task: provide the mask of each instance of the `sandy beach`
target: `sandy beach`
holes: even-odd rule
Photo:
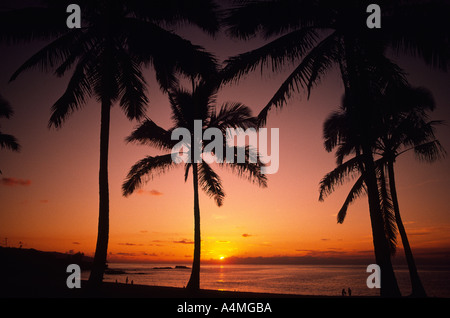
[[[401,313],[418,311],[427,308],[438,313],[447,303],[445,299],[439,298],[416,299],[405,297],[401,299],[389,299],[378,297],[365,297],[319,296],[222,291],[201,289],[194,293],[184,288],[169,287],[116,283],[103,283],[99,289],[92,291],[86,288],[88,281],[81,281],[81,289],[69,289],[61,284],[57,286],[49,284],[44,287],[28,286],[0,286],[0,303],[3,308],[30,310],[34,313],[38,312],[47,313],[58,308],[64,308],[73,315],[83,315],[87,312],[94,312],[99,311],[113,314],[122,313],[132,314],[155,313],[177,315],[193,314],[197,317],[210,316],[217,316],[254,313],[279,317],[291,317],[295,313],[306,313],[316,312],[335,314],[337,307],[340,312],[348,312],[349,308],[355,313],[369,308],[372,315],[385,314],[387,309],[391,314],[401,309]]]
[[[88,281],[81,281],[81,289],[70,289],[63,285],[53,283],[28,285],[23,282],[14,284],[4,285],[0,286],[0,297],[9,298],[101,298],[196,298],[225,298],[229,299],[238,298],[261,299],[266,298],[339,298],[341,297],[285,294],[260,293],[246,292],[224,291],[201,289],[195,292],[189,290],[185,288],[131,284],[115,283],[105,282],[97,289],[93,290],[87,289]]]

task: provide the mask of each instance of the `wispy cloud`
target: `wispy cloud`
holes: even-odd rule
[[[402,189],[407,189],[421,187],[427,185],[431,183],[437,183],[441,181],[440,179],[436,178],[432,179],[430,179],[420,182],[412,184],[410,184],[406,186],[398,187]]]
[[[416,229],[414,230],[409,230],[407,234],[410,236],[421,236],[428,235],[432,233],[432,231],[425,229]]]
[[[194,244],[194,241],[189,240],[185,239],[184,239],[177,241],[173,241],[173,243],[182,244]]]
[[[163,193],[159,191],[154,189],[150,190],[147,190],[139,189],[136,193],[140,195],[146,195],[159,196],[163,195]]]
[[[422,227],[413,228],[415,227],[407,228],[406,232],[408,236],[422,236],[434,234],[438,234],[441,235],[445,233],[446,234],[450,232],[450,225],[448,224],[441,224],[440,226]]]
[[[141,256],[150,257],[154,257],[161,256],[160,254],[154,253],[150,253],[142,251],[143,252],[118,252],[114,253],[112,252],[108,253],[114,258],[115,257],[143,257]]]
[[[151,256],[153,257],[160,256],[156,253],[151,253],[143,252],[142,255],[147,256]]]
[[[135,256],[139,255],[135,253],[123,252],[117,252],[119,253],[115,253],[115,255],[126,256]]]
[[[5,177],[1,179],[1,183],[6,186],[11,186],[9,187],[18,186],[28,186],[31,184],[31,180],[26,179],[14,178],[10,178],[12,177],[6,178]]]
[[[118,243],[118,245],[129,246],[143,246],[143,244],[139,244],[126,242],[124,243]]]
[[[254,236],[251,234],[245,233],[241,235],[243,236],[242,237],[246,238],[249,237]]]

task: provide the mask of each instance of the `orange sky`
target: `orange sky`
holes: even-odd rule
[[[322,145],[322,123],[330,112],[337,109],[343,89],[338,73],[334,71],[327,75],[308,101],[299,94],[295,95],[283,110],[270,112],[267,128],[280,128],[280,165],[278,173],[268,176],[268,189],[259,188],[221,168],[216,168],[223,181],[226,196],[223,207],[217,207],[214,202],[202,193],[200,199],[203,259],[230,257],[314,256],[318,257],[356,255],[373,250],[367,200],[363,198],[351,206],[344,224],[336,224],[336,215],[351,184],[347,184],[326,199],[324,203],[318,202],[318,183],[324,175],[335,167],[334,155],[326,152]],[[95,246],[98,214],[98,179],[100,107],[94,100],[72,115],[60,130],[46,129],[51,106],[64,91],[68,78],[59,79],[33,70],[8,85],[8,79],[15,69],[42,44],[1,47],[0,93],[11,103],[15,111],[13,119],[0,121],[2,131],[17,136],[23,149],[19,154],[6,151],[0,153],[0,230],[1,244],[7,237],[9,246],[19,246],[19,240],[24,247],[64,252],[71,250],[93,255]],[[110,207],[110,223],[109,260],[142,260],[156,262],[176,261],[191,262],[193,250],[193,191],[191,177],[185,184],[182,166],[148,183],[140,192],[125,198],[121,195],[121,185],[130,167],[139,159],[160,152],[149,147],[125,144],[124,139],[137,124],[126,119],[118,106],[112,109],[109,163]],[[396,163],[397,185],[401,211],[413,252],[450,251],[450,216],[448,204],[448,190],[450,186],[450,158],[431,165],[417,162],[411,154],[404,154]],[[228,85],[219,92],[218,102],[238,101],[250,106],[256,116],[288,73],[273,74],[266,72],[263,78],[258,71],[240,80],[239,85]],[[398,62],[408,70],[412,84],[426,86],[433,92],[438,106],[432,117],[450,122],[450,108],[449,75],[439,71],[432,71],[416,60],[403,58]],[[258,46],[263,42],[258,39],[248,42],[227,39],[220,34],[215,40],[188,29],[180,29],[180,33],[223,58]],[[168,100],[158,89],[151,71],[146,71],[150,104],[148,115],[163,127],[170,128]],[[449,125],[440,127],[437,135],[446,149],[450,152]]]

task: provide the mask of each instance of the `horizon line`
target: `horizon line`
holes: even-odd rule
[[[363,265],[376,264],[375,257],[373,251],[366,250],[353,253],[328,253],[324,252],[322,256],[318,250],[315,254],[296,255],[249,256],[229,256],[222,259],[216,259],[212,258],[206,259],[202,259],[201,263],[207,265]],[[435,248],[433,249],[417,249],[414,254],[418,266],[425,265],[450,266],[450,249],[446,248]],[[124,257],[109,255],[107,263],[130,263],[153,264],[192,264],[192,258],[180,259],[163,259],[161,258],[153,259],[140,256],[132,256]],[[68,255],[83,254],[83,257],[89,260],[93,260],[93,256],[88,255],[81,251],[72,252],[45,251],[34,248],[24,248],[0,246],[0,248],[6,248],[26,250],[34,250],[46,253],[54,253]],[[399,247],[395,255],[391,258],[393,265],[407,265],[406,258],[401,247]]]

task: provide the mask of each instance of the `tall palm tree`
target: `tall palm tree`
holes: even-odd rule
[[[264,124],[270,109],[282,107],[293,92],[304,88],[309,98],[311,90],[334,65],[339,66],[346,93],[361,123],[368,122],[374,109],[371,103],[373,87],[369,76],[374,68],[383,69],[394,78],[398,75],[393,63],[384,56],[388,47],[399,53],[404,53],[420,57],[428,64],[446,71],[449,58],[449,37],[450,23],[443,13],[449,11],[450,5],[441,1],[394,1],[383,0],[376,2],[382,9],[382,27],[378,29],[369,29],[366,25],[367,14],[366,10],[371,1],[365,0],[334,1],[330,0],[309,1],[303,0],[243,0],[230,10],[226,19],[231,34],[239,38],[247,39],[259,33],[268,38],[277,37],[267,44],[255,50],[230,58],[224,72],[225,81],[231,81],[254,69],[259,65],[272,67],[272,71],[278,71],[293,63],[298,64],[259,114],[260,124]],[[384,236],[384,227],[379,206],[379,196],[374,161],[370,148],[371,130],[361,124],[361,151],[366,172],[364,176],[367,187],[376,261],[383,271],[381,296],[400,296],[388,251],[388,244]]]
[[[18,152],[20,151],[20,146],[17,140],[14,136],[7,134],[5,134],[0,131],[0,149],[7,149]],[[0,118],[4,118],[9,119],[13,114],[14,113],[12,108],[7,100],[5,100],[0,94]],[[0,169],[0,174],[2,174],[1,170]]]
[[[322,201],[325,195],[334,190],[334,186],[345,181],[345,177],[358,175],[359,177],[352,188],[343,206],[338,214],[338,223],[342,223],[341,216],[345,216],[348,205],[357,197],[362,193],[367,193],[367,185],[365,177],[367,172],[365,168],[361,144],[362,137],[360,131],[359,115],[355,114],[354,109],[348,106],[349,99],[344,95],[342,102],[341,109],[332,113],[324,123],[324,145],[326,150],[330,152],[337,148],[335,154],[338,167],[324,177],[321,183],[319,200]],[[380,211],[384,226],[384,234],[388,242],[389,250],[391,254],[395,253],[396,245],[396,229],[392,204],[386,191],[384,180],[382,177],[383,172],[379,167],[379,160],[374,162],[376,179],[379,196],[378,202]],[[365,122],[366,125],[370,126],[373,132],[372,137],[377,136],[379,125],[375,116],[370,123]],[[356,156],[344,162],[345,157],[353,154]],[[371,139],[372,144],[376,144],[376,139]]]
[[[409,88],[387,90],[384,101],[380,108],[383,116],[378,122],[379,136],[374,145],[374,154],[380,157],[376,162],[379,173],[380,192],[384,198],[384,202],[389,202],[389,213],[394,216],[395,224],[400,234],[409,270],[413,296],[420,297],[426,297],[426,293],[418,274],[417,269],[400,213],[397,193],[395,183],[394,164],[397,157],[405,152],[413,150],[418,159],[428,162],[433,162],[445,156],[445,151],[435,136],[435,127],[443,122],[439,121],[429,121],[428,112],[433,111],[435,107],[434,101],[430,92],[423,88]],[[349,115],[345,110],[331,115],[324,124],[325,146],[328,152],[337,147],[336,155],[339,166],[323,178],[320,184],[320,191],[319,200],[323,200],[326,196],[334,190],[334,186],[342,183],[345,177],[350,176],[355,178],[360,170],[358,163],[360,159],[357,146],[353,142],[348,134],[349,120]],[[362,176],[359,176],[347,197],[337,216],[338,223],[343,223],[348,207],[359,195],[365,192]],[[343,163],[343,157],[355,152],[355,157]],[[385,178],[385,169],[388,176],[388,184]]]
[[[391,98],[385,105],[385,116],[382,128],[385,133],[379,138],[376,148],[380,156],[385,159],[385,168],[387,171],[389,183],[389,188],[396,222],[402,241],[409,270],[413,296],[425,297],[426,293],[418,274],[417,269],[406,232],[400,214],[398,199],[395,183],[394,164],[398,156],[408,151],[413,150],[418,159],[427,162],[433,162],[445,156],[446,152],[434,135],[436,126],[443,123],[442,121],[429,121],[428,112],[433,111],[435,107],[434,101],[430,92],[423,88],[414,88],[388,94]]]
[[[51,38],[52,41],[27,60],[12,76],[11,81],[26,70],[37,67],[47,71],[53,70],[57,76],[62,76],[73,69],[66,91],[53,105],[49,126],[59,128],[73,112],[80,109],[90,97],[95,97],[101,106],[99,193],[99,211],[98,234],[93,267],[89,279],[90,285],[95,286],[101,283],[106,263],[109,232],[109,209],[108,156],[110,121],[110,109],[117,101],[130,120],[143,118],[148,100],[145,94],[146,84],[142,71],[143,63],[152,65],[156,73],[156,78],[164,91],[176,83],[175,74],[180,73],[195,77],[213,72],[216,68],[214,59],[200,47],[193,44],[163,27],[183,22],[193,23],[213,34],[218,28],[215,6],[211,0],[196,0],[187,5],[180,0],[158,1],[135,1],[113,0],[95,1],[81,0],[76,3],[81,7],[82,24],[80,29],[68,29],[62,17],[67,17],[65,10],[70,1],[47,0],[44,7],[23,9],[5,12],[0,15],[1,24],[7,27],[0,32],[0,38],[9,41],[41,39]],[[187,6],[189,10],[179,10]]]
[[[316,1],[298,0],[240,0],[236,6],[228,10],[224,22],[228,28],[228,34],[245,40],[260,34],[270,42],[257,49],[229,58],[223,73],[225,83],[236,79],[260,66],[262,72],[265,67],[271,67],[272,72],[290,68],[293,63],[297,65],[275,93],[259,115],[260,122],[264,123],[270,110],[274,107],[282,107],[293,92],[305,89],[309,98],[311,90],[334,65],[340,66],[345,87],[351,85],[350,72],[356,72],[358,65],[349,65],[363,62],[362,58],[383,60],[380,54],[384,55],[387,48],[393,48],[396,54],[408,54],[419,57],[429,65],[446,71],[449,60],[448,43],[450,22],[445,17],[450,5],[438,0],[426,1],[395,1],[382,0],[377,2],[382,9],[382,27],[378,29],[369,29],[366,24],[368,0],[350,0],[346,1],[320,0]],[[389,66],[384,62],[372,66],[383,67]],[[355,55],[359,49],[359,57]]]
[[[196,159],[194,147],[198,146],[202,153],[207,143],[202,140],[198,140],[194,120],[201,120],[201,135],[207,128],[218,128],[222,136],[223,140],[227,140],[227,128],[240,128],[244,129],[256,127],[256,118],[251,116],[251,112],[248,107],[240,103],[224,103],[217,113],[215,106],[215,96],[217,89],[204,83],[193,85],[194,89],[191,93],[181,89],[170,89],[170,101],[174,126],[168,130],[162,128],[149,119],[145,121],[127,138],[127,142],[136,142],[148,145],[171,152],[166,154],[157,156],[149,156],[137,162],[130,170],[122,187],[124,196],[130,195],[142,185],[145,176],[153,177],[160,174],[177,165],[171,157],[177,142],[171,139],[172,132],[178,128],[186,128],[189,132],[191,141],[185,144],[186,158],[191,158],[184,165],[186,182],[190,169],[192,168],[194,195],[194,252],[192,270],[187,287],[196,290],[200,287],[200,254],[201,248],[199,186],[209,196],[213,198],[218,206],[222,205],[225,194],[219,176],[206,161]],[[233,158],[227,157],[231,152],[226,151],[227,143],[223,142],[223,158],[216,158],[219,165],[228,167],[240,176],[246,176],[248,180],[263,187],[267,187],[267,179],[261,172],[262,165],[258,158],[258,154],[247,146],[233,146]],[[244,150],[245,156],[245,162],[236,162],[237,153]],[[212,153],[216,155],[217,148]]]

